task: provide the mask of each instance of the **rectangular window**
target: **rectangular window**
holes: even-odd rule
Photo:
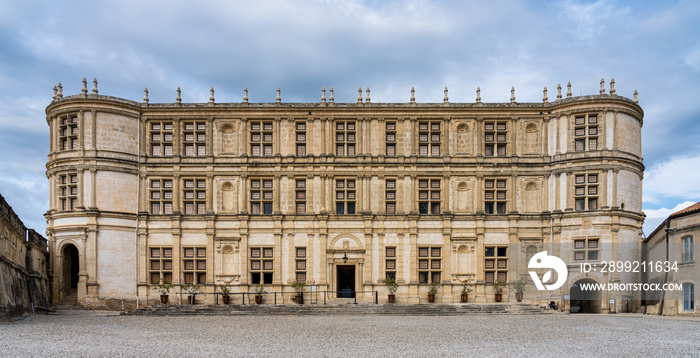
[[[392,157],[396,156],[396,135],[397,137],[396,128],[396,122],[390,121],[392,122],[386,122],[385,127],[385,138],[386,152],[386,156]]]
[[[340,215],[344,214],[351,215],[355,214],[356,194],[356,188],[354,179],[336,179],[335,198],[336,196],[336,214]]]
[[[306,156],[306,140],[307,136],[306,129],[306,121],[298,121],[295,123],[296,153],[297,156]]]
[[[296,282],[300,282],[305,283],[306,281],[306,272],[307,268],[306,253],[306,247],[295,247],[296,258],[295,265],[296,278]]]
[[[440,214],[441,192],[441,179],[418,179],[418,194],[419,214]]]
[[[594,210],[598,210],[598,204],[599,189],[598,184],[598,174],[584,173],[574,175],[574,197],[575,211]]]
[[[171,179],[151,179],[149,187],[150,213],[153,215],[167,215],[172,214],[173,187],[173,183]]]
[[[165,283],[172,283],[172,272],[173,268],[172,261],[172,248],[166,247],[149,247],[149,266],[150,284],[158,284],[162,278]]]
[[[252,247],[250,250],[250,273],[251,277],[250,284],[273,284],[274,260],[274,252],[272,247]]]
[[[599,247],[599,238],[593,239],[578,239],[574,240],[574,261],[598,261],[599,259],[600,248]]]
[[[396,214],[397,201],[396,186],[396,179],[385,179],[385,209],[387,215],[392,215]]]
[[[441,138],[441,121],[427,121],[418,123],[418,138],[419,156],[440,156]]]
[[[485,147],[484,156],[507,156],[508,133],[506,121],[491,121],[489,122],[485,122],[484,127],[484,139]]]
[[[396,247],[385,247],[385,278],[396,279],[397,263]]]
[[[338,120],[336,123],[335,139],[336,137],[336,156],[356,156],[356,122],[347,120]]]
[[[693,262],[694,257],[693,256],[693,237],[689,236],[682,238],[682,258],[684,263]]]
[[[59,130],[59,136],[60,150],[69,150],[78,148],[78,135],[79,131],[78,126],[78,117],[73,115],[71,116],[62,117],[58,120],[60,121]]]
[[[188,215],[200,215],[206,213],[206,179],[191,178],[191,179],[183,179],[182,202],[183,214]]]
[[[59,211],[72,211],[77,209],[78,187],[78,177],[77,173],[67,173],[58,176],[58,189]]]
[[[273,156],[273,121],[250,121],[250,136],[251,156]]]
[[[170,121],[159,121],[155,122],[150,122],[150,129],[149,136],[151,152],[151,156],[172,156],[173,152],[173,123]]]
[[[249,199],[251,206],[251,215],[259,215],[263,214],[268,215],[272,214],[274,193],[274,183],[272,179],[250,179],[250,195]]]
[[[442,250],[441,247],[418,247],[418,267],[419,283],[425,284],[430,283],[440,283],[441,279],[441,254]]]
[[[694,303],[695,305],[694,288],[694,284],[686,283],[682,285],[683,293],[683,310],[686,311],[693,311],[695,310]]]
[[[507,210],[508,187],[506,179],[486,179],[484,182],[484,210],[486,214],[506,214]]]
[[[574,137],[575,151],[598,150],[599,127],[599,123],[595,114],[586,114],[588,115],[575,116],[573,129]]]
[[[500,282],[507,282],[508,266],[508,246],[485,246],[484,265],[485,283],[492,284],[496,279]]]
[[[295,200],[296,214],[306,214],[306,179],[297,179],[296,182]]]
[[[206,122],[202,121],[182,121],[182,130],[183,138],[182,136],[183,156],[206,156]]]
[[[182,265],[183,281],[186,284],[206,284],[206,247],[183,247],[183,267]]]

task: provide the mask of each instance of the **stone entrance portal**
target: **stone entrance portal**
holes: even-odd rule
[[[594,285],[598,283],[595,280],[588,278],[576,281],[572,286],[570,290],[570,313],[601,313],[602,296],[602,292],[598,290],[582,290],[581,285]]]
[[[337,292],[338,290],[337,298],[355,298],[355,265],[338,265],[337,268]]]

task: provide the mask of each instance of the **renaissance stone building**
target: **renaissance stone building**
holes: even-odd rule
[[[84,79],[82,94],[64,97],[59,85],[46,112],[52,138],[46,171],[51,189],[47,218],[52,257],[54,297],[59,300],[75,287],[80,302],[104,303],[112,299],[143,302],[158,295],[151,288],[162,278],[174,283],[177,292],[184,283],[199,283],[203,292],[214,293],[217,284],[230,281],[234,292],[250,292],[255,284],[263,283],[268,292],[291,292],[293,281],[306,282],[308,290],[349,293],[378,290],[379,302],[386,302],[385,276],[398,280],[397,303],[424,303],[429,282],[439,283],[437,302],[459,302],[460,281],[471,278],[474,288],[469,301],[493,302],[493,281],[529,280],[527,262],[536,253],[545,249],[570,263],[568,283],[560,290],[540,292],[532,286],[524,293],[527,302],[563,300],[577,281],[614,282],[622,279],[615,274],[580,273],[579,263],[620,257],[622,244],[641,242],[641,184],[643,173],[640,135],[643,113],[636,101],[616,95],[613,81],[607,94],[603,84],[598,95],[572,97],[570,84],[564,97],[559,86],[556,100],[549,101],[546,89],[541,103],[518,103],[512,90],[510,103],[482,103],[478,89],[475,103],[450,103],[446,89],[443,103],[417,103],[413,91],[408,103],[376,103],[360,89],[356,103],[335,103],[332,89],[316,103],[283,103],[278,89],[276,103],[249,103],[246,91],[242,103],[215,103],[213,88],[209,103],[182,103],[179,89],[174,103],[149,103],[147,89],[142,102],[99,95],[96,79],[91,94]],[[600,293],[590,310],[608,310],[608,293]],[[79,274],[73,279],[63,267],[78,264]],[[358,299],[371,300],[372,295],[357,294]],[[513,300],[512,290],[506,290],[506,300]]]

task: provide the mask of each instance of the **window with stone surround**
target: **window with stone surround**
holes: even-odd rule
[[[419,214],[440,214],[441,194],[441,179],[426,179],[418,179],[418,188]]]
[[[273,284],[274,260],[274,251],[272,247],[252,247],[250,250],[250,282],[252,284]]]
[[[387,215],[392,215],[396,214],[397,204],[396,179],[385,179],[385,209]]]
[[[264,156],[266,157],[273,156],[273,121],[250,121],[250,136],[251,156],[257,157]]]
[[[418,136],[419,156],[440,156],[441,136],[441,125],[440,121],[422,121],[418,123]]]
[[[441,279],[441,251],[442,253],[441,247],[418,247],[418,269],[419,283],[423,284],[426,283],[440,283]]]
[[[356,122],[348,120],[339,120],[335,122],[336,127],[335,134],[336,156],[356,156]]]
[[[167,215],[172,214],[173,208],[173,183],[172,179],[150,179],[149,192],[150,213],[154,215]]]
[[[489,284],[494,282],[494,280],[498,280],[498,282],[507,282],[508,264],[508,246],[485,246],[484,272],[485,272],[484,282]]]
[[[195,214],[200,215],[206,213],[206,180],[197,178],[189,178],[183,180],[182,201],[183,214],[188,215],[193,215]]]
[[[60,117],[59,122],[59,140],[60,150],[69,150],[78,148],[78,136],[79,132],[78,125],[78,117],[74,115],[70,115],[68,116]]]
[[[206,284],[206,247],[183,247],[183,264],[182,268],[183,276],[183,282],[186,284]]]
[[[306,148],[307,136],[306,125],[307,125],[305,121],[297,121],[295,124],[296,134],[296,156],[306,156]]]
[[[396,280],[397,262],[397,258],[396,247],[385,247],[385,278],[392,279]]]
[[[575,116],[573,129],[574,131],[575,151],[598,150],[599,128],[598,116],[594,114],[589,114],[581,116]]]
[[[259,215],[263,214],[267,215],[272,214],[273,210],[274,184],[273,179],[250,179],[250,197],[249,199],[251,207],[251,215]]]
[[[206,121],[182,121],[182,131],[183,135],[182,139],[183,151],[183,156],[206,156]]]
[[[507,210],[507,179],[486,179],[484,182],[484,212],[487,214],[506,214]]]
[[[173,140],[174,136],[173,131],[173,121],[151,121],[150,123],[149,139],[150,151],[152,156],[173,156]]]
[[[149,247],[149,266],[150,284],[158,284],[162,278],[165,283],[172,283],[172,276],[173,264],[172,260],[173,256],[173,249],[170,247]]]
[[[306,214],[306,179],[296,179],[295,184],[295,209],[296,214]]]
[[[295,262],[295,282],[305,283],[306,281],[307,262],[306,257],[306,247],[296,247],[295,250],[296,261]]]
[[[681,239],[682,249],[682,262],[685,263],[689,263],[694,261],[693,252],[693,237],[691,236],[686,236]]]
[[[78,194],[78,177],[77,173],[66,173],[58,176],[58,191],[59,211],[72,211],[77,208]]]
[[[579,211],[588,210],[598,210],[599,187],[598,174],[594,173],[582,173],[574,175],[574,186],[575,206],[575,210]]]
[[[336,214],[341,215],[346,214],[350,215],[355,214],[356,202],[356,190],[355,179],[336,179],[335,191],[336,207]]]
[[[683,311],[695,311],[695,301],[694,284],[690,283],[682,283],[683,305]]]
[[[484,156],[507,156],[508,133],[507,126],[507,121],[488,121],[484,123],[484,139],[485,147]]]
[[[385,132],[386,156],[390,157],[394,157],[397,155],[396,150],[397,140],[397,136],[396,127],[397,125],[395,121],[387,121],[385,125]]]
[[[590,239],[578,239],[574,240],[574,261],[599,261],[599,253],[600,249],[599,244],[599,238],[594,238]]]

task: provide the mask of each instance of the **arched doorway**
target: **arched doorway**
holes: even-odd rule
[[[598,290],[582,289],[582,285],[584,287],[589,285],[592,286],[598,284],[594,279],[586,278],[577,281],[573,284],[570,290],[570,313],[601,313],[602,303],[602,291]]]
[[[62,251],[62,282],[61,286],[62,292],[62,297],[65,299],[69,299],[75,297],[77,300],[77,293],[79,278],[79,250],[72,244],[67,244]]]

